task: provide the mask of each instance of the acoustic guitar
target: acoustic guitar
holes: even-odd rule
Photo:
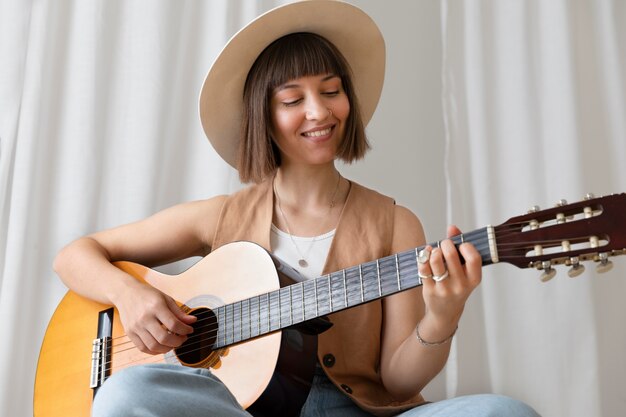
[[[179,275],[170,276],[135,263],[117,261],[116,266],[177,300],[185,311],[198,317],[193,333],[182,346],[163,355],[151,355],[140,352],[125,335],[116,308],[88,300],[71,291],[67,293],[52,316],[41,347],[34,389],[34,417],[89,417],[92,402],[99,388],[109,376],[126,367],[152,363],[165,363],[211,369],[228,387],[242,406],[256,416],[297,415],[307,395],[316,363],[316,335],[331,326],[325,316],[422,285],[417,271],[417,254],[421,247],[368,262],[310,280],[281,282],[281,277],[296,278],[297,272],[254,243],[237,241],[219,248]],[[555,265],[568,265],[570,277],[578,275],[584,270],[583,261],[595,261],[600,271],[611,269],[611,256],[626,254],[626,192],[598,198],[588,196],[585,200],[571,204],[562,202],[555,207],[515,217],[498,226],[489,226],[451,238],[455,243],[472,242],[481,254],[484,265],[506,262],[521,268],[541,269],[541,279],[547,281],[556,274]]]

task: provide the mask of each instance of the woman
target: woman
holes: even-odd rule
[[[201,96],[201,116],[205,132],[220,155],[238,169],[242,181],[256,183],[238,193],[174,206],[141,221],[84,237],[65,247],[55,260],[55,269],[72,290],[94,300],[117,306],[126,333],[140,351],[159,355],[182,345],[193,331],[194,316],[185,314],[172,298],[124,273],[110,263],[117,260],[128,260],[147,265],[158,265],[193,256],[204,256],[230,242],[249,239],[266,248],[298,271],[304,280],[423,245],[425,240],[419,220],[406,208],[395,205],[391,199],[343,178],[334,166],[337,158],[350,163],[363,157],[368,148],[363,128],[374,111],[382,85],[384,62],[384,44],[378,28],[365,13],[348,4],[332,1],[313,1],[288,5],[266,13],[238,33],[221,53],[207,77]],[[427,404],[419,393],[444,367],[465,302],[481,279],[481,257],[471,244],[464,243],[457,250],[451,240],[443,240],[438,248],[427,247],[419,255],[419,273],[424,285],[329,316],[333,326],[319,336],[317,352],[319,363],[311,391],[302,410],[302,416],[431,415],[487,415],[536,416],[532,409],[514,400],[497,396],[474,396]],[[92,410],[95,416],[247,415],[224,385],[206,370],[159,364],[147,367],[137,366],[114,374],[99,390]],[[449,228],[449,235],[461,233],[454,227]]]

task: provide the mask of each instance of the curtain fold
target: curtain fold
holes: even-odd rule
[[[537,204],[549,208],[560,199],[581,200],[588,191],[600,195],[626,191],[626,136],[624,34],[624,4],[616,1],[471,1],[460,2],[442,2],[443,76],[442,100],[448,140],[449,219],[471,219],[471,223],[484,224],[503,221]],[[545,284],[539,282],[539,273],[503,265],[485,269],[479,304],[474,298],[468,307],[456,347],[458,367],[456,394],[487,388],[531,402],[545,416],[617,416],[623,413],[626,397],[620,388],[626,381],[623,353],[626,349],[626,330],[620,320],[626,313],[622,299],[626,287],[624,263],[617,257],[614,270],[602,277],[591,264],[583,275],[572,280],[561,267],[556,278]]]

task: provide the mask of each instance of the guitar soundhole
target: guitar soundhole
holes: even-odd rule
[[[190,335],[185,343],[175,350],[176,355],[183,365],[195,367],[205,367],[215,360],[212,357],[217,355],[212,355],[214,352],[212,348],[214,346],[217,336],[218,325],[216,317],[212,310],[203,307],[189,311],[188,314],[196,316],[199,319],[192,325],[194,332]]]

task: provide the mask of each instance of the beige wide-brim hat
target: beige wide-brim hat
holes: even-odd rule
[[[362,10],[350,4],[333,0],[308,0],[277,7],[256,18],[232,37],[211,66],[200,93],[199,108],[202,125],[206,135],[219,155],[232,166],[236,168],[236,153],[240,137],[243,107],[243,91],[248,72],[261,52],[275,40],[290,33],[309,32],[321,35],[334,44],[342,53],[352,69],[354,87],[360,105],[363,122],[367,124],[375,111],[383,86],[385,66],[385,45],[381,32],[373,20]]]

